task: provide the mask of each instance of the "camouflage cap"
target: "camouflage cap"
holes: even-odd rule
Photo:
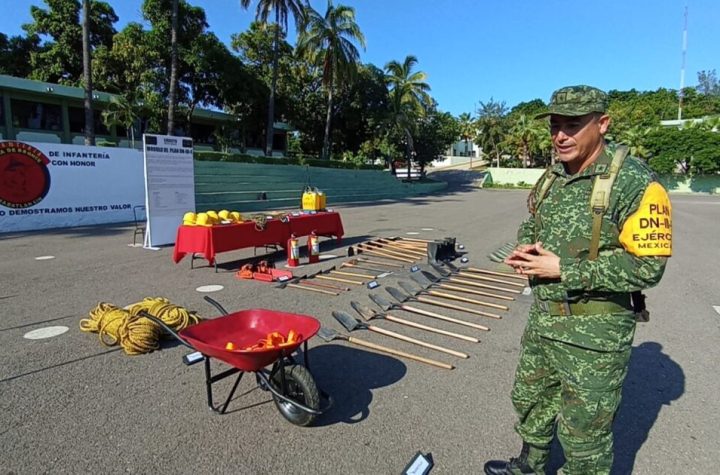
[[[555,91],[552,95],[550,103],[547,111],[537,115],[536,119],[542,118],[554,114],[565,116],[580,116],[595,112],[606,112],[608,105],[608,98],[606,93],[599,89],[590,86],[582,85],[574,86],[564,87]]]

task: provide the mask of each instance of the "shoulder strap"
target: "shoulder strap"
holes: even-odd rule
[[[594,260],[598,257],[600,234],[601,230],[602,218],[609,205],[610,194],[615,180],[624,161],[628,153],[628,147],[623,145],[618,145],[616,149],[611,163],[607,172],[595,178],[590,201],[590,205],[593,219],[592,228],[592,235],[589,250],[589,259]]]
[[[551,173],[551,167],[548,167],[532,189],[528,197],[527,202],[529,212],[533,215],[535,215],[537,209],[546,196],[550,188],[556,177],[555,173]]]

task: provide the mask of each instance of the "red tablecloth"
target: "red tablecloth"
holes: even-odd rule
[[[236,224],[209,226],[188,226],[182,225],[178,228],[173,257],[174,262],[178,262],[187,254],[201,254],[210,264],[214,263],[216,254],[223,252],[245,248],[278,245],[284,248],[291,234],[299,237],[308,235],[313,231],[322,236],[335,236],[340,241],[344,233],[339,213],[334,212],[307,215],[293,216],[285,223],[278,219],[269,219],[266,223],[265,229],[261,231],[256,230],[254,221]]]

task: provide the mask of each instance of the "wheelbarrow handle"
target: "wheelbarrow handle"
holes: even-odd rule
[[[198,351],[194,347],[183,340],[177,332],[170,327],[162,320],[150,314],[146,310],[142,310],[137,314],[140,316],[148,319],[152,321],[160,326],[166,331],[178,340],[180,343],[194,351]]]
[[[208,296],[204,296],[203,298],[209,303],[218,309],[222,315],[226,316],[229,314],[226,310],[220,303]]]

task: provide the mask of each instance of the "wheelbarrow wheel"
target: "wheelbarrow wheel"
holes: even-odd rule
[[[312,409],[318,410],[320,406],[320,397],[318,389],[313,377],[307,368],[298,364],[284,366],[285,377],[287,392],[285,396],[290,399],[298,402]],[[316,415],[307,412],[293,404],[274,397],[274,401],[276,406],[282,415],[290,422],[295,425],[302,426],[308,426],[314,422]],[[282,392],[282,382],[280,373],[278,372],[273,376],[272,381],[273,386],[278,392]]]

